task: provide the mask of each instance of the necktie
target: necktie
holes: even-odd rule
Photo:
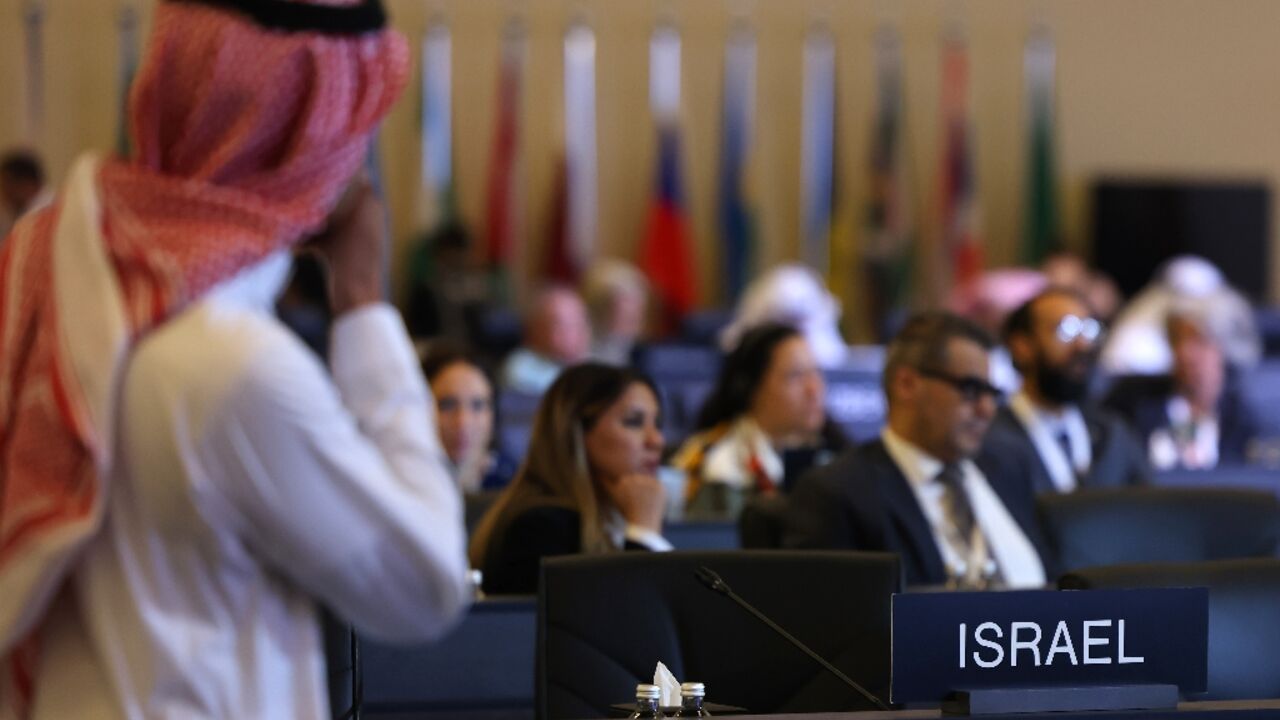
[[[963,565],[959,569],[959,575],[949,581],[961,589],[988,589],[992,583],[1000,584],[1001,575],[983,535],[977,532],[976,522],[969,496],[963,484],[964,474],[959,465],[946,465],[935,478],[943,486],[942,507],[944,514],[954,529]]]
[[[1072,447],[1069,435],[1065,429],[1061,429],[1057,434],[1057,440],[1064,453],[1067,463],[1073,474],[1077,473],[1074,461],[1074,456],[1072,452]]]
[[[945,516],[952,524],[966,552],[969,548],[975,523],[972,507],[963,484],[963,473],[959,465],[951,464],[943,467],[935,479],[943,486],[942,505]]]

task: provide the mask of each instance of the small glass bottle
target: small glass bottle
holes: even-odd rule
[[[697,682],[686,682],[681,685],[681,707],[673,717],[678,718],[711,718],[711,713],[703,708],[703,704],[705,693],[705,687],[703,683]]]
[[[650,684],[638,684],[636,688],[636,704],[635,709],[629,716],[629,720],[665,720],[665,716],[660,709],[660,701],[661,693],[658,686]]]

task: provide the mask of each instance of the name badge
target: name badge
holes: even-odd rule
[[[892,603],[892,675],[891,698],[894,703],[942,701],[955,691],[1000,689],[1164,684],[1177,686],[1184,694],[1205,691],[1207,678],[1208,592],[1205,588],[897,594]]]

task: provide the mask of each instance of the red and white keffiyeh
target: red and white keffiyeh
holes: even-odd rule
[[[365,156],[370,135],[404,87],[409,70],[408,47],[402,36],[390,31],[345,35],[267,30],[237,13],[189,2],[158,4],[153,33],[129,103],[134,155],[131,159],[81,160],[71,174],[66,191],[53,206],[20,222],[0,251],[0,653],[6,660],[0,683],[0,711],[24,717],[38,655],[40,621],[81,549],[101,527],[112,455],[114,404],[127,351],[137,340],[219,282],[319,228]]]

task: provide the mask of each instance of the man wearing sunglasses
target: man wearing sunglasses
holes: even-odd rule
[[[850,451],[832,463],[802,477],[790,495],[783,531],[783,545],[796,548],[842,548],[898,552],[907,585],[945,585],[964,588],[1041,586],[1046,580],[1044,542],[1035,518],[1031,488],[1024,478],[1035,471],[1035,460],[1020,447],[990,447],[984,442],[1001,394],[989,381],[989,354],[994,342],[984,331],[968,321],[946,313],[927,313],[912,318],[889,346],[882,380],[888,403],[888,422],[878,439]]]
[[[991,433],[1005,442],[1029,449],[1038,459],[1043,471],[1034,475],[1035,492],[1070,492],[1079,487],[1113,487],[1145,483],[1150,478],[1143,451],[1130,430],[1118,416],[1085,403],[1104,330],[1083,298],[1070,289],[1056,287],[1045,290],[1014,311],[1005,322],[1004,339],[1014,365],[1022,377],[1022,387],[998,413]]]

